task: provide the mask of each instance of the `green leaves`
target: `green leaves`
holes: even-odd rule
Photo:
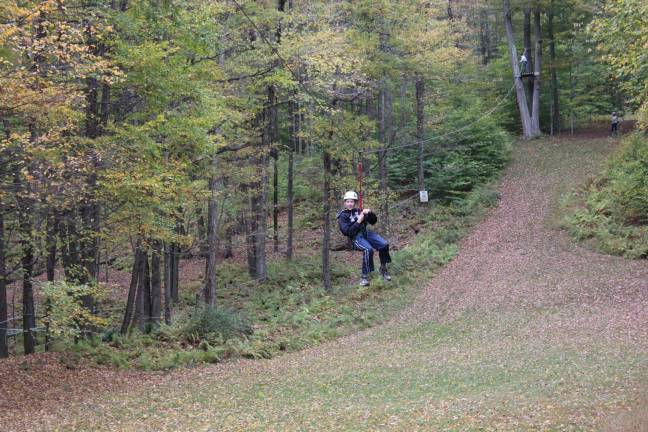
[[[638,108],[638,114],[640,126],[648,129],[648,54],[646,54],[648,45],[648,6],[644,0],[613,0],[605,3],[603,13],[591,23],[589,31],[596,39],[598,43],[598,48],[603,58],[613,69],[621,85],[633,98],[633,105]]]
[[[619,152],[610,160],[607,170],[585,190],[580,198],[585,207],[577,209],[569,218],[572,234],[579,239],[595,238],[598,246],[606,252],[623,255],[631,258],[646,257],[648,252],[648,140],[638,133],[626,140]]]

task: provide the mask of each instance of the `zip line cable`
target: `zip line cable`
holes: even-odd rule
[[[396,146],[392,146],[381,149],[358,150],[360,154],[385,152],[391,150],[410,147],[444,138],[455,134],[471,127],[492,114],[503,105],[503,103],[511,93],[515,87],[514,84],[505,95],[497,99],[495,106],[471,123],[454,130],[441,135],[428,138]]]
[[[435,136],[401,145],[388,147],[383,149],[375,149],[359,150],[358,152],[362,157],[362,154],[385,152],[396,149],[412,147],[419,144],[426,143],[445,138],[463,131],[470,128],[492,114],[505,104],[504,103],[510,95],[515,87],[515,85],[512,85],[506,94],[496,99],[496,104],[492,108],[475,120],[467,125],[461,127],[438,136]],[[293,162],[293,167],[298,166],[309,161],[307,157]],[[435,150],[432,154],[436,152]]]
[[[438,140],[461,132],[470,128],[497,110],[509,96],[515,86],[514,84],[505,95],[500,97],[493,108],[485,113],[474,121],[462,127],[439,136],[431,137],[424,140],[420,140],[410,143],[388,148],[376,149],[370,151],[360,150],[359,152],[358,175],[358,181],[360,189],[360,208],[362,208],[362,156],[366,153],[374,153],[376,152],[383,153],[382,157],[386,157],[388,155],[387,150],[410,147],[434,140]],[[432,153],[425,154],[427,156],[436,153],[444,149],[431,149]],[[458,148],[462,146],[455,146]]]

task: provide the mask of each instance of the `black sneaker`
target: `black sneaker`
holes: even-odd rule
[[[385,267],[381,267],[380,269],[380,273],[385,281],[391,281],[392,278],[391,277],[389,273]]]
[[[360,281],[359,285],[362,286],[367,286],[369,285],[369,281],[367,276],[366,275],[362,275]]]

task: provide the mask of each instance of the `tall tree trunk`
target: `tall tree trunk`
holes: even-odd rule
[[[278,222],[279,208],[279,199],[278,171],[278,152],[275,150],[272,155],[273,161],[273,248],[274,252],[278,252],[279,250]]]
[[[552,104],[551,115],[551,125],[552,131],[559,131],[561,127],[559,95],[557,74],[556,67],[556,54],[553,23],[554,15],[554,2],[552,0],[551,3],[548,15],[548,29],[549,45],[550,63],[551,95]]]
[[[47,279],[49,282],[53,282],[55,277],[56,255],[57,247],[57,235],[59,223],[58,217],[58,213],[55,209],[51,208],[48,215],[47,224],[46,246],[47,250],[47,258],[46,267]]]
[[[24,221],[21,221],[21,226],[22,260],[21,260],[23,275],[23,320],[24,350],[25,354],[30,354],[35,352],[36,339],[33,330],[36,326],[34,298],[33,293],[33,284],[32,280],[33,274],[33,266],[34,258],[33,245],[31,241],[31,231],[33,227],[30,220],[23,217]]]
[[[293,229],[294,207],[293,203],[294,199],[293,181],[294,177],[294,154],[297,148],[298,144],[297,134],[298,130],[297,114],[295,108],[297,102],[290,102],[288,107],[289,111],[290,123],[289,129],[290,141],[288,152],[287,192],[287,243],[286,256],[288,260],[292,259],[293,253]]]
[[[383,84],[380,93],[380,110],[379,133],[379,141],[381,146],[378,152],[379,172],[379,183],[382,223],[385,228],[389,227],[389,212],[387,174],[387,148],[391,134],[390,122],[391,112],[391,96],[384,83]]]
[[[21,259],[23,294],[22,302],[23,306],[23,345],[25,354],[31,354],[35,352],[36,342],[34,331],[36,324],[36,320],[33,287],[33,279],[35,257],[34,250],[34,241],[35,229],[32,215],[35,214],[34,201],[30,196],[32,191],[28,181],[25,182],[25,190],[22,189],[22,181],[19,172],[14,172],[14,182],[19,223],[19,239],[22,255]],[[32,70],[37,74],[44,70],[45,56],[41,53],[35,53]],[[43,24],[46,18],[44,13],[37,20],[36,39],[43,39],[46,35],[45,25]],[[28,126],[30,133],[30,142],[35,142],[37,137],[35,123],[31,119]],[[29,166],[25,167],[31,172]]]
[[[155,240],[152,244],[151,269],[151,299],[150,322],[153,328],[159,327],[161,319],[161,311],[162,307],[161,299],[162,295],[161,278],[161,265],[160,261],[161,249],[161,241]]]
[[[53,282],[55,277],[57,242],[57,233],[59,224],[58,217],[58,213],[53,207],[48,210],[47,223],[46,243],[47,257],[46,266],[47,282]],[[45,351],[48,352],[51,347],[50,324],[48,319],[45,324],[46,329],[45,334]],[[48,316],[51,314],[51,302],[49,298],[45,302],[45,315]]]
[[[273,215],[273,248],[274,252],[279,252],[279,246],[278,225],[279,205],[278,169],[278,162],[279,152],[277,146],[279,139],[278,114],[278,108],[277,103],[276,90],[274,86],[270,86],[268,93],[268,102],[269,106],[268,113],[269,114],[268,123],[269,144],[271,147],[271,154],[273,162],[273,207],[272,211]],[[277,42],[280,42],[281,33],[281,29],[278,28],[276,34]],[[279,3],[280,12],[284,6]]]
[[[205,303],[211,306],[215,306],[216,292],[216,279],[218,243],[218,225],[217,202],[218,182],[217,177],[216,166],[217,160],[214,154],[212,164],[213,171],[209,181],[209,188],[210,194],[208,204],[208,232],[207,237],[208,241],[206,270],[205,279],[205,284],[203,290],[203,299]]]
[[[509,55],[516,93],[517,99],[517,103],[520,115],[524,139],[530,139],[534,137],[528,105],[524,85],[520,76],[520,72],[518,64],[518,58],[513,31],[510,7],[510,0],[503,0],[504,12],[505,26]]]
[[[260,281],[264,281],[267,277],[266,243],[267,229],[267,217],[268,213],[267,204],[268,182],[269,184],[268,167],[269,161],[268,157],[272,136],[271,123],[272,112],[271,108],[276,100],[275,89],[272,85],[267,88],[267,96],[268,106],[262,110],[261,135],[261,146],[259,160],[260,181],[255,185],[257,186],[253,192],[252,203],[252,219],[255,219],[254,244],[254,268],[255,278]]]
[[[65,210],[61,216],[59,227],[59,235],[61,239],[61,258],[66,280],[76,284],[82,284],[87,282],[86,276],[82,268],[82,264],[80,256],[79,236],[75,214],[69,210]]]
[[[386,78],[383,77],[380,82],[379,106],[379,136],[380,148],[378,154],[379,184],[382,224],[387,230],[389,226],[389,208],[387,184],[387,148],[391,137],[392,113],[391,104],[391,91],[389,90]],[[383,29],[379,35],[379,49],[382,53],[388,51],[387,29]],[[448,8],[450,9],[450,0]]]
[[[416,80],[416,125],[416,136],[418,143],[417,172],[417,183],[419,191],[425,190],[423,155],[424,143],[423,144],[424,134],[424,109],[425,83],[423,78],[420,74]]]
[[[143,268],[143,275],[141,281],[142,283],[138,291],[140,295],[138,299],[140,307],[138,317],[138,323],[140,331],[145,332],[147,331],[149,326],[151,315],[151,267],[149,261],[148,251],[145,251],[143,258],[144,263]]]
[[[223,249],[223,258],[226,259],[232,258],[234,256],[233,249],[233,237],[235,233],[235,230],[233,225],[233,221],[229,219],[226,221],[227,225],[225,231],[225,235]]]
[[[497,48],[500,44],[501,40],[500,33],[499,31],[494,31],[492,35],[493,37],[493,52],[497,54]],[[500,28],[500,15],[496,13],[494,15],[495,21],[494,26],[495,30]]]
[[[267,227],[267,206],[266,202],[268,178],[267,171],[267,162],[264,161],[261,196],[257,197],[256,207],[258,210],[259,220],[255,237],[256,256],[256,278],[261,281],[265,280],[267,276],[266,245]],[[263,158],[267,161],[267,157]]]
[[[6,289],[7,283],[6,254],[5,241],[5,227],[4,223],[5,207],[2,198],[0,194],[0,358],[4,358],[8,357],[7,334],[7,330],[9,326],[8,313],[7,293]],[[0,173],[5,174],[4,169],[8,164],[4,152],[0,152]],[[0,123],[4,130],[5,138],[9,139],[11,135],[10,129],[8,123],[3,118]]]
[[[323,220],[324,224],[323,229],[322,254],[322,269],[323,285],[326,292],[332,292],[332,284],[330,264],[331,215],[330,194],[331,187],[330,183],[331,163],[331,158],[330,154],[327,150],[323,150],[322,156],[323,160],[324,175],[323,188],[322,190],[323,194],[322,200],[323,206]]]
[[[179,277],[178,273],[181,250],[179,244],[172,242],[166,246],[168,258],[168,284],[167,286],[170,298],[170,304],[179,302],[178,283]]]
[[[99,232],[100,228],[99,214],[100,210],[97,201],[96,193],[97,185],[97,175],[96,171],[98,164],[95,153],[92,157],[93,163],[93,170],[88,177],[86,201],[82,207],[81,214],[83,225],[80,242],[81,252],[80,258],[83,264],[82,282],[87,283],[96,283],[99,275]],[[90,296],[84,296],[82,300],[84,307],[92,311],[94,307],[94,299]]]
[[[330,259],[331,227],[331,202],[330,198],[331,192],[331,179],[332,165],[331,154],[327,148],[322,148],[323,174],[322,196],[323,222],[322,259],[322,280],[325,291],[329,294],[332,290],[332,283]],[[338,99],[334,97],[331,103],[332,110],[334,115],[338,103]],[[337,77],[340,73],[339,69],[336,69],[336,80],[333,86],[333,92],[337,91]],[[329,142],[334,138],[332,126],[329,133]],[[331,120],[332,124],[335,120],[332,114]]]
[[[170,325],[172,321],[172,298],[171,294],[172,286],[172,246],[166,242],[163,247],[164,247],[164,320],[166,325]]]
[[[248,272],[252,278],[261,280],[265,278],[265,274],[260,274],[258,270],[263,270],[260,264],[265,262],[265,229],[260,225],[264,222],[267,226],[265,207],[265,193],[264,189],[267,181],[267,176],[265,172],[266,157],[263,152],[267,150],[266,146],[268,142],[267,113],[267,107],[264,107],[261,113],[256,116],[253,121],[253,127],[261,132],[260,146],[257,146],[258,150],[257,155],[252,156],[251,163],[256,166],[256,171],[260,174],[242,189],[247,192],[249,213],[241,217],[245,220],[245,234],[247,253]]]
[[[531,40],[531,9],[528,5],[524,7],[523,36],[524,48],[527,59],[527,70],[522,72],[525,74],[534,70],[534,61],[531,55],[532,51]],[[534,77],[527,77],[527,86],[528,94],[527,92],[528,101],[533,100],[534,84],[533,86]],[[530,105],[528,109],[532,109]]]
[[[7,335],[8,321],[6,281],[7,273],[6,267],[5,242],[4,215],[5,210],[2,202],[0,199],[0,358],[4,358],[8,357]]]
[[[308,130],[308,126],[306,120],[305,111],[309,109],[307,105],[304,109],[300,105],[299,112],[299,130]],[[300,141],[302,142],[302,154],[311,154],[311,143],[310,138],[304,137],[300,137]]]
[[[204,254],[204,250],[206,247],[206,242],[207,232],[205,220],[203,212],[200,207],[197,212],[198,216],[197,221],[197,236],[200,242],[200,252]]]
[[[303,121],[301,103],[297,100],[295,103],[295,123],[297,143],[295,151],[299,154],[305,154],[305,141],[304,137],[299,133],[303,128]]]
[[[261,281],[265,280],[267,276],[266,243],[267,229],[267,215],[268,211],[267,206],[268,174],[268,159],[266,155],[262,155],[262,175],[260,189],[260,195],[255,197],[255,208],[258,221],[256,225],[255,242],[255,268],[256,278]]]
[[[97,137],[99,133],[98,124],[98,107],[97,103],[98,99],[98,80],[94,77],[88,77],[86,80],[86,115],[85,136],[92,139]],[[90,39],[88,43],[94,43]]]
[[[129,289],[126,307],[120,331],[122,335],[127,333],[132,321],[134,308],[138,297],[137,293],[139,282],[142,276],[143,262],[144,257],[141,248],[141,242],[138,238],[134,252],[134,257],[131,275],[131,279]]]
[[[256,242],[257,219],[254,213],[255,211],[253,192],[252,190],[248,190],[248,208],[249,214],[241,216],[245,230],[244,235],[245,235],[247,259],[248,271],[249,275],[253,278],[257,278],[256,269],[256,251],[257,253]]]
[[[35,352],[36,341],[33,330],[36,326],[33,287],[33,281],[34,251],[33,236],[32,207],[29,202],[29,198],[19,195],[23,192],[21,182],[16,172],[14,179],[14,183],[18,194],[18,211],[20,235],[20,242],[22,255],[21,260],[23,295],[23,342],[25,354],[31,354]]]
[[[100,249],[99,245],[100,227],[100,207],[97,196],[97,188],[98,172],[100,165],[99,157],[93,149],[90,154],[91,166],[91,171],[88,176],[86,182],[86,188],[80,213],[83,226],[80,235],[81,258],[85,272],[84,278],[84,282],[96,282],[99,277],[99,253]]]
[[[34,245],[34,227],[32,217],[34,211],[33,200],[30,196],[31,193],[28,181],[23,184],[20,173],[17,169],[13,174],[13,186],[15,191],[16,201],[16,206],[19,230],[19,241],[21,252],[22,286],[23,324],[23,345],[25,354],[31,354],[35,352],[36,341],[33,330],[36,326],[33,287]],[[29,126],[33,140],[35,137],[32,124]]]
[[[141,260],[142,260],[139,270],[140,272],[137,277],[137,287],[135,301],[135,308],[132,322],[130,327],[138,327],[143,332],[145,325],[145,320],[143,316],[145,307],[144,302],[145,300],[143,292],[144,290],[144,275],[145,267],[148,257],[146,253],[142,252]]]
[[[540,75],[541,69],[542,47],[541,18],[540,6],[538,5],[535,10],[534,15],[535,43],[534,77],[533,84],[533,90],[532,111],[531,115],[532,121],[532,131],[535,137],[541,135],[540,122],[540,89],[541,79]]]
[[[87,283],[98,279],[98,232],[99,214],[98,204],[94,201],[97,183],[97,175],[96,171],[97,165],[96,154],[92,153],[93,168],[88,177],[86,183],[87,190],[84,194],[84,202],[80,210],[83,226],[80,233],[80,256],[84,272],[79,272],[80,283]],[[86,79],[87,84],[86,97],[86,137],[93,139],[99,135],[98,95],[98,80],[92,76]],[[94,301],[91,296],[82,296],[82,303],[87,309],[92,310]],[[91,35],[88,43],[92,44],[94,39]]]
[[[100,209],[96,196],[97,182],[97,173],[99,166],[98,156],[95,151],[91,149],[90,156],[92,167],[86,182],[86,191],[84,192],[83,203],[80,209],[81,220],[83,224],[80,233],[80,258],[83,266],[84,274],[79,274],[81,283],[96,283],[99,275],[99,237],[100,223],[99,219]],[[100,134],[99,80],[89,75],[86,79],[86,109],[85,136],[90,139],[96,139]],[[95,55],[102,56],[105,51],[105,46],[97,40],[92,25],[86,22],[87,44]],[[82,304],[92,312],[94,308],[94,299],[88,295],[82,297]]]
[[[109,120],[110,114],[110,86],[104,83],[102,86],[101,105],[100,110],[100,114],[101,132],[104,133],[106,129]]]
[[[574,108],[575,92],[575,81],[573,77],[573,59],[570,59],[569,77],[570,89],[570,132],[572,136],[574,134],[575,122],[575,112]]]
[[[487,9],[483,8],[480,12],[480,52],[483,65],[487,65],[490,61],[492,57],[491,40],[491,28]]]
[[[406,104],[407,90],[408,80],[403,76],[400,87],[400,111],[399,128],[401,131],[405,129],[406,121],[406,110],[405,108]]]
[[[380,144],[380,148],[378,152],[379,176],[379,186],[381,194],[383,193],[383,176],[384,168],[383,164],[385,162],[385,150],[387,139],[386,110],[386,103],[387,93],[384,82],[382,83],[378,98],[379,108],[378,108],[379,134],[378,139]]]
[[[172,263],[171,270],[172,270],[171,283],[171,288],[170,292],[172,301],[177,304],[179,301],[179,293],[180,263],[182,251],[182,246],[177,242],[173,243]],[[185,235],[186,231],[182,216],[182,209],[179,209],[174,229],[175,235]]]

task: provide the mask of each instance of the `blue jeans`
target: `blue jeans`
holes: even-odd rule
[[[366,233],[359,233],[353,240],[353,248],[363,252],[362,269],[362,275],[368,276],[367,275],[374,270],[373,254],[374,250],[378,250],[381,266],[383,266],[392,261],[389,252],[389,245],[387,241],[379,235],[371,231],[366,231]]]

